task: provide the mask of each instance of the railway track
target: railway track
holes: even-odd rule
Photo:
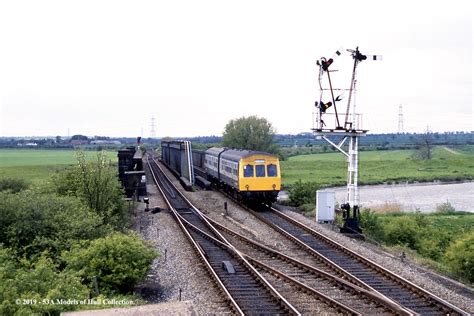
[[[200,219],[194,222],[194,216],[187,205],[178,209],[183,211],[183,226],[187,226],[195,233],[221,248],[227,248],[230,252],[237,245],[239,255],[255,270],[252,265],[258,270],[259,274],[272,282],[271,290],[285,295],[289,302],[298,308],[298,312],[309,314],[333,309],[334,313],[353,314],[385,314],[456,315],[470,315],[446,301],[383,268],[370,260],[362,257],[350,250],[280,212],[267,206],[257,211],[250,210],[255,216],[291,241],[303,256],[312,257],[312,262],[318,261],[319,265],[308,265],[308,260],[295,261],[281,253],[271,253],[254,244],[249,240],[245,241],[233,232],[226,231],[221,227],[216,231],[217,224],[206,218],[200,213]],[[316,298],[318,302],[327,305],[323,307],[311,303],[310,297]],[[191,219],[184,219],[188,214]]]
[[[206,221],[201,214],[181,193],[172,183],[161,169],[157,162],[148,157],[147,161],[153,178],[179,225],[196,250],[213,279],[221,290],[233,311],[238,314],[243,315],[255,314],[264,315],[300,314],[291,304],[287,302],[249,262],[227,242],[225,238]]]
[[[249,260],[258,269],[290,283],[294,283],[296,287],[300,286],[302,290],[310,293],[329,306],[337,312],[352,314],[369,315],[390,315],[394,314],[405,315],[410,315],[411,313],[398,304],[375,292],[364,289],[352,283],[279,252],[252,240],[216,222],[209,218],[206,219],[223,234],[227,240],[228,240],[242,252]],[[287,296],[289,301],[292,302],[291,298]],[[299,306],[296,302],[294,306]]]
[[[263,206],[257,211],[250,210],[253,215],[282,234],[299,247],[343,277],[368,290],[374,290],[387,298],[396,302],[412,313],[423,315],[469,315],[468,313],[412,283],[398,276],[372,261],[357,254],[349,249],[279,211],[267,206]]]

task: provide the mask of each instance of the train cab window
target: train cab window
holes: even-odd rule
[[[277,166],[274,164],[270,164],[268,165],[267,166],[267,176],[270,177],[277,177]]]
[[[265,166],[263,165],[257,165],[255,166],[256,172],[256,177],[265,177]]]
[[[244,177],[252,177],[254,176],[253,165],[252,165],[249,164],[244,166]]]

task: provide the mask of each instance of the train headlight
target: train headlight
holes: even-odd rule
[[[274,191],[275,189],[276,191],[276,184],[274,184],[272,186]]]
[[[248,184],[245,186],[248,192],[249,189],[249,185]]]

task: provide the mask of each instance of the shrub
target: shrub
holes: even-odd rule
[[[13,254],[10,250],[5,248],[0,244],[0,315],[13,315],[18,308],[15,303],[15,301],[18,297],[18,293],[14,281],[17,265]]]
[[[290,186],[289,192],[289,196],[291,204],[295,206],[299,206],[305,204],[310,204],[315,202],[316,192],[321,186],[314,182],[303,182],[300,180]]]
[[[89,210],[79,199],[71,197],[61,197],[54,194],[46,194],[33,191],[23,191],[15,194],[0,192],[0,242],[14,251],[20,256],[25,255],[29,257],[48,249],[53,257],[58,257],[61,251],[69,248],[71,240],[97,238],[105,233],[100,229],[101,218]]]
[[[412,249],[417,249],[417,243],[420,237],[421,232],[419,227],[414,219],[407,217],[394,217],[385,227],[385,242],[390,245],[405,245]]]
[[[70,168],[66,169],[59,173],[52,176],[51,179],[51,184],[54,192],[62,196],[73,196],[78,197],[78,191],[80,184],[78,174],[77,167],[75,168]]]
[[[118,178],[116,169],[107,158],[106,152],[97,152],[97,159],[94,161],[87,161],[86,156],[84,152],[79,151],[77,154],[77,166],[58,175],[53,180],[53,187],[55,192],[60,195],[69,196],[75,196],[80,198],[85,202],[88,207],[99,215],[105,225],[110,225],[119,230],[123,229],[130,221],[130,217],[123,199],[123,192]]]
[[[446,201],[446,202],[439,204],[436,208],[436,212],[441,213],[452,214],[456,212],[455,208],[452,205],[449,201]]]
[[[56,265],[47,253],[43,253],[37,261],[31,262],[24,259],[18,264],[11,252],[7,249],[0,247],[0,315],[11,315],[15,314],[22,315],[42,314],[46,315],[59,315],[59,312],[77,309],[77,305],[62,304],[43,304],[44,299],[46,303],[52,301],[56,303],[59,299],[81,300],[87,299],[89,295],[89,291],[86,286],[82,285],[78,277],[59,272]],[[32,303],[16,304],[17,298],[22,302],[31,302],[36,300],[36,304]]]
[[[92,287],[92,283],[93,277],[96,277],[100,290],[109,293],[128,293],[133,289],[137,282],[141,280],[145,277],[151,263],[158,253],[149,246],[137,234],[127,234],[115,233],[106,237],[97,239],[87,244],[78,243],[68,252],[63,253],[63,257],[66,263],[68,271],[79,276],[87,282]]]
[[[444,260],[449,268],[453,273],[470,282],[474,284],[474,231],[471,230],[449,246],[445,254]]]
[[[418,248],[418,253],[424,257],[429,258],[435,260],[435,261],[440,259],[443,255],[445,250],[445,247],[440,246],[441,240],[436,239],[432,238],[428,238],[424,237],[426,238],[422,238],[417,242]]]
[[[0,178],[0,192],[4,191],[8,191],[12,193],[16,193],[24,190],[28,188],[30,184],[25,180],[20,178]]]
[[[363,233],[368,235],[376,240],[380,240],[383,239],[384,233],[381,221],[380,221],[379,217],[375,212],[370,210],[371,209],[363,209],[361,213],[361,221],[360,221],[363,232]]]
[[[300,205],[299,208],[303,211],[305,216],[311,217],[315,216],[315,204],[313,203],[308,203],[306,204]]]

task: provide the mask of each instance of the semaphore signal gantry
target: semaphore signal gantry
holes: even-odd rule
[[[341,50],[337,50],[334,55],[330,58],[321,57],[316,63],[319,67],[318,81],[319,85],[320,97],[315,103],[316,111],[315,127],[313,129],[315,136],[320,137],[347,157],[348,164],[347,181],[347,191],[346,202],[341,205],[345,225],[341,228],[341,232],[352,234],[360,234],[361,230],[359,226],[360,217],[359,204],[358,179],[358,138],[366,135],[368,131],[362,128],[362,115],[356,112],[356,105],[355,101],[357,65],[364,60],[381,60],[381,55],[363,55],[356,46],[355,50],[347,49],[353,59],[353,65],[350,85],[348,89],[342,89],[334,88],[331,79],[331,73],[337,70],[329,69],[336,59],[342,54]],[[345,112],[341,112],[341,106],[337,103],[342,101],[342,95],[335,96],[335,91],[342,91],[348,91],[348,99]],[[343,147],[348,139],[349,141],[348,148]],[[322,85],[326,78],[327,86]]]

